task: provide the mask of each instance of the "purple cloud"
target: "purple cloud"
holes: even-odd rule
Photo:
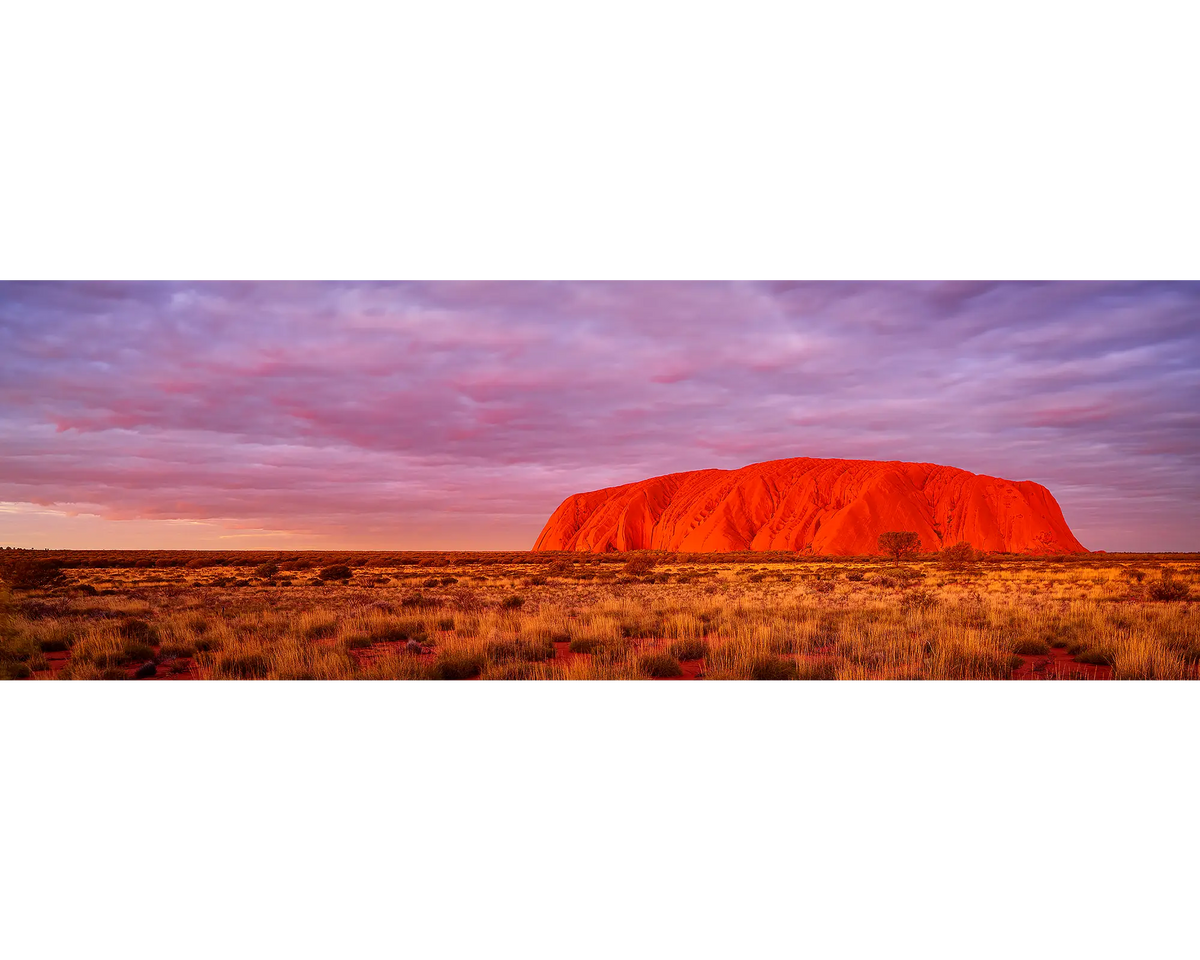
[[[0,283],[0,501],[91,512],[116,520],[206,520],[236,528],[294,532],[336,546],[527,548],[554,507],[569,493],[669,472],[801,455],[931,461],[1049,486],[1084,544],[1104,549],[1200,549],[1200,285],[1187,283],[710,283]],[[11,515],[0,511],[0,542]]]

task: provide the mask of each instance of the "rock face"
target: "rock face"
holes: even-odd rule
[[[1044,554],[1087,552],[1071,532],[1054,497],[1040,483],[993,478],[935,464],[794,458],[753,464],[734,471],[712,469],[678,473],[568,497],[548,520],[533,549],[537,551],[603,552],[645,549],[687,552],[786,551],[842,556],[875,554],[880,532],[916,531],[926,552],[964,540],[984,551]]]

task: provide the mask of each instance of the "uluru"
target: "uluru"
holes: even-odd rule
[[[1037,482],[1004,480],[938,464],[835,459],[791,458],[752,464],[735,470],[707,469],[675,473],[567,497],[548,520],[534,546],[535,551],[609,552],[644,549],[685,552],[790,551],[818,555],[852,556],[878,553],[878,535],[890,531],[914,531],[925,552],[963,541],[982,551],[1025,554],[1087,553],[1070,530],[1053,495]]]

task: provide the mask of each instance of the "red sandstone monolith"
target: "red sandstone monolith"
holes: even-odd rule
[[[678,473],[568,497],[549,518],[533,549],[601,552],[646,549],[687,552],[784,551],[843,556],[876,554],[879,534],[890,531],[916,531],[925,552],[963,541],[982,551],[1039,554],[1087,552],[1071,532],[1053,495],[1037,482],[1002,480],[936,464],[795,458],[753,464],[737,470],[703,470]]]

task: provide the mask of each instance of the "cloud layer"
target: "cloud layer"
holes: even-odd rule
[[[263,542],[378,548],[528,548],[551,510],[569,493],[680,470],[803,455],[933,461],[1006,478],[1037,480],[1052,489],[1078,537],[1090,548],[1200,550],[1200,284],[637,283],[194,283],[0,284],[0,501],[140,523],[137,543],[155,547],[152,521],[209,521],[232,536],[260,530]],[[11,508],[0,512],[0,541],[33,535],[37,522]]]

